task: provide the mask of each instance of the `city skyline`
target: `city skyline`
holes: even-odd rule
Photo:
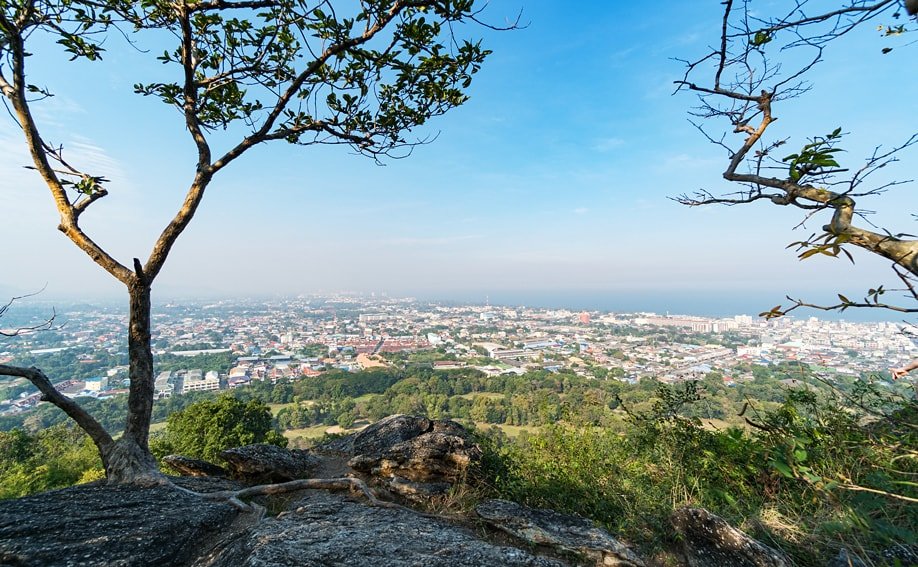
[[[671,2],[652,14],[638,7],[586,1],[575,11],[548,4],[522,5],[524,29],[503,33],[475,29],[494,52],[472,85],[470,102],[416,134],[437,137],[405,160],[391,160],[382,168],[339,147],[265,147],[218,178],[189,230],[179,241],[153,291],[158,297],[263,294],[287,295],[322,289],[374,290],[447,299],[500,294],[637,294],[746,293],[757,301],[753,314],[782,301],[785,294],[819,300],[841,292],[855,298],[892,275],[884,261],[856,251],[856,267],[840,259],[816,259],[800,263],[786,245],[819,230],[825,219],[814,219],[804,229],[792,230],[803,218],[798,211],[767,207],[687,209],[668,199],[688,190],[722,188],[723,152],[707,143],[685,118],[695,99],[686,94],[670,96],[684,68],[672,58],[692,58],[717,38],[720,5],[700,6]],[[193,168],[189,142],[177,115],[163,105],[129,94],[137,78],[126,73],[143,55],[112,43],[102,64],[33,61],[35,81],[56,89],[60,80],[89,80],[97,88],[84,99],[67,90],[39,105],[39,121],[71,156],[112,179],[111,194],[83,219],[89,231],[122,262],[145,257],[156,234],[174,213]],[[878,143],[901,143],[908,135],[906,92],[918,79],[895,75],[909,53],[897,49],[884,56],[879,32],[859,30],[832,47],[812,75],[813,91],[779,109],[781,132],[797,144],[839,126],[851,134],[843,158],[856,165]],[[49,196],[33,170],[12,121],[0,122],[0,174],[5,180],[0,205],[6,214],[0,233],[4,246],[0,292],[10,296],[47,287],[47,297],[121,298],[123,290],[59,234]],[[914,187],[906,185],[870,202],[878,225],[910,230]],[[516,16],[518,5],[490,6],[487,16],[497,22]],[[898,167],[889,175],[907,179],[907,168]],[[884,100],[865,112],[863,100]]]

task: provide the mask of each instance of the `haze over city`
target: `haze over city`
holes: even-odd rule
[[[842,259],[799,260],[785,245],[819,231],[826,220],[817,216],[795,231],[802,212],[769,206],[687,208],[669,198],[701,188],[724,190],[725,151],[706,142],[687,119],[695,97],[672,92],[685,67],[677,60],[698,57],[718,37],[719,3],[663,2],[651,13],[642,5],[592,1],[577,4],[504,2],[488,7],[486,18],[498,24],[522,12],[523,29],[507,32],[482,31],[484,44],[494,51],[474,81],[469,102],[414,134],[432,140],[404,160],[385,160],[383,168],[343,147],[263,147],[216,178],[196,218],[175,248],[154,290],[156,299],[179,296],[290,295],[321,290],[376,291],[440,299],[556,304],[582,308],[596,297],[594,308],[705,311],[721,297],[729,304],[720,311],[756,313],[782,301],[786,293],[822,301],[840,291],[855,297],[893,275],[883,260],[855,251],[855,266]],[[122,262],[147,255],[153,240],[180,204],[194,167],[193,149],[178,113],[155,100],[131,94],[135,69],[157,71],[141,52],[112,45],[105,56],[113,66],[43,57],[31,63],[33,82],[81,81],[94,87],[81,96],[70,90],[37,105],[40,123],[70,158],[111,179],[109,196],[80,220]],[[791,138],[793,148],[840,125],[852,135],[844,142],[843,166],[857,167],[877,143],[900,143],[912,133],[901,117],[913,112],[914,101],[897,93],[914,91],[918,77],[895,72],[912,57],[905,49],[882,55],[877,30],[862,27],[836,43],[808,78],[816,86],[797,101],[779,107],[776,131]],[[123,290],[56,230],[57,216],[38,174],[23,167],[30,162],[14,122],[0,121],[0,162],[3,256],[0,292],[5,296],[46,288],[43,298],[118,298]],[[911,230],[915,188],[908,184],[864,205],[878,210],[871,220],[881,227]],[[908,179],[910,168],[895,165],[884,179]],[[900,76],[895,86],[870,78]],[[913,147],[901,156],[906,163],[916,157]],[[630,298],[624,305],[608,298]]]

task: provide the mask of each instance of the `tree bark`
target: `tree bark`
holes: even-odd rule
[[[129,286],[129,320],[128,343],[130,388],[128,402],[128,414],[124,437],[131,437],[144,449],[148,447],[149,427],[152,411],[154,392],[153,363],[151,345],[151,290],[140,273],[136,281]]]
[[[151,288],[143,273],[139,261],[135,260],[136,277],[128,286],[130,304],[128,338],[129,372],[130,384],[127,421],[123,435],[113,445],[106,460],[106,471],[109,484],[158,484],[166,481],[159,471],[155,458],[150,453],[148,443],[154,393],[153,360],[151,346]]]

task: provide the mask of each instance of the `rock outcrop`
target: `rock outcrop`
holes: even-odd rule
[[[15,500],[0,501],[0,566],[130,566],[259,567],[372,565],[380,567],[434,566],[595,566],[644,567],[646,563],[621,542],[586,519],[528,507],[502,500],[480,502],[475,511],[481,520],[449,520],[417,512],[387,501],[394,493],[416,501],[428,501],[449,490],[481,456],[480,450],[458,423],[402,415],[389,417],[357,434],[337,440],[313,451],[289,450],[269,445],[253,445],[223,452],[231,478],[205,477],[175,477],[172,484],[146,488],[119,486],[85,485]],[[671,517],[689,567],[787,567],[792,562],[781,553],[761,543],[704,509],[682,508]],[[326,479],[353,476],[385,488],[376,500],[371,494],[329,492],[364,483],[305,481],[298,492],[289,492],[291,486],[250,488],[246,496],[237,492],[250,483],[273,483],[310,477],[313,472]],[[908,564],[916,558],[915,546],[898,546],[867,562],[847,553],[840,554],[833,564]],[[190,475],[224,473],[223,469],[203,462],[171,456],[169,465]],[[233,494],[246,501],[254,496],[256,513],[242,512],[239,500],[229,503]]]
[[[163,462],[182,476],[199,477],[226,477],[228,474],[224,468],[204,460],[187,457],[179,455],[169,455],[162,458]]]
[[[308,477],[319,463],[319,459],[308,451],[296,449],[288,449],[268,444],[254,444],[223,451],[219,454],[226,462],[231,477],[244,482],[256,484],[284,482]]]
[[[0,565],[23,566],[101,566],[111,567],[145,565],[187,565],[222,536],[229,532],[239,512],[228,504],[210,502],[187,494],[169,486],[146,488],[96,486],[84,485],[23,498],[0,502]],[[203,491],[226,488],[225,484],[192,479],[181,483],[192,490]]]
[[[573,554],[598,566],[631,567],[644,567],[644,562],[628,548],[605,531],[596,527],[587,519],[558,513],[552,510],[534,509],[504,500],[488,500],[475,507],[476,513],[490,525],[508,533],[534,546],[547,546],[559,551]]]
[[[726,521],[706,510],[699,508],[683,508],[674,512],[671,519],[673,525],[681,538],[688,567],[789,567],[793,564],[784,554],[761,543],[739,530],[729,525]]]
[[[351,440],[337,443],[336,447],[352,457],[347,464],[357,471],[371,476],[375,481],[391,491],[413,500],[425,500],[448,491],[450,487],[462,478],[470,466],[480,460],[481,449],[471,441],[468,433],[461,425],[449,420],[433,421],[422,417],[395,415],[384,419],[355,434]]]
[[[890,547],[877,554],[868,554],[869,561],[864,559],[844,548],[839,551],[838,555],[829,562],[825,567],[869,567],[875,565],[914,566],[918,565],[918,544],[898,544]]]
[[[540,557],[526,550],[485,541],[468,529],[439,520],[431,519],[407,510],[373,507],[347,499],[344,495],[319,491],[307,494],[292,511],[262,522],[253,528],[243,537],[237,538],[224,548],[195,563],[195,567],[321,567],[369,565],[376,567],[472,567],[495,566],[522,567],[561,567],[567,564],[556,559]]]
[[[433,422],[425,417],[396,414],[384,418],[370,425],[358,433],[354,434],[347,452],[351,455],[379,456],[389,448],[402,442],[415,438],[431,430]]]
[[[342,461],[336,476],[355,472],[363,474],[368,481],[393,493],[416,502],[425,502],[444,494],[456,483],[463,479],[469,467],[480,459],[481,451],[461,425],[449,420],[436,421],[417,416],[395,415],[383,419],[355,434],[335,440],[315,449],[326,457],[336,454]],[[226,470],[208,462],[175,455],[165,458],[169,466],[186,476],[227,476],[248,484],[278,483],[310,477],[323,460],[307,450],[287,449],[266,444],[255,444],[223,451],[220,455],[227,464]],[[347,467],[342,463],[347,458]]]

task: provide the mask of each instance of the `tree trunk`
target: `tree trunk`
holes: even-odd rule
[[[148,446],[141,447],[135,440],[124,435],[111,446],[110,450],[103,454],[103,462],[106,470],[107,484],[159,485],[167,483],[166,478],[159,472],[156,460],[149,451]]]
[[[144,278],[142,271],[138,270],[137,279],[128,286],[130,301],[128,343],[130,384],[127,421],[124,432],[103,458],[109,484],[131,483],[136,484],[157,484],[165,481],[158,469],[157,464],[148,447],[149,433],[154,395],[154,382],[151,343],[151,288]]]

